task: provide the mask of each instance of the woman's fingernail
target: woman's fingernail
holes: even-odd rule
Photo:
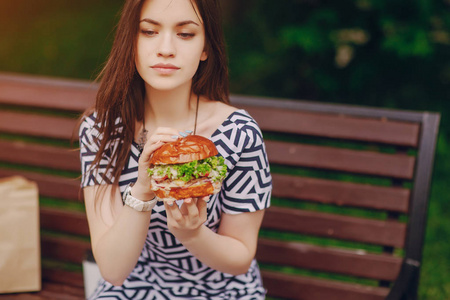
[[[184,202],[187,203],[191,203],[191,198],[188,198],[184,199]]]
[[[184,132],[180,132],[182,131],[179,132],[182,137],[187,137],[187,134]]]
[[[173,206],[173,202],[172,201],[168,201],[167,203],[169,206]]]
[[[177,138],[180,136],[174,135],[172,136],[171,137],[171,138],[175,139],[179,139]]]
[[[194,132],[190,130],[189,130],[184,131],[188,134],[190,134]]]

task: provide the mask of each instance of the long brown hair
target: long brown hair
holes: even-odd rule
[[[144,103],[145,87],[144,82],[137,71],[135,66],[136,44],[139,27],[140,14],[143,4],[146,0],[126,0],[116,30],[114,42],[108,59],[98,78],[100,83],[96,99],[95,110],[97,114],[97,124],[102,137],[96,157],[92,163],[95,169],[99,168],[99,164],[112,139],[118,139],[122,142],[111,155],[111,159],[106,167],[106,174],[111,168],[114,180],[113,184],[117,184],[122,170],[125,165],[134,135],[136,121],[142,121],[144,116]],[[218,0],[189,0],[196,4],[205,28],[205,50],[208,55],[208,59],[201,62],[192,82],[192,91],[196,94],[205,96],[210,99],[229,103],[229,94],[228,71],[224,38],[222,29],[220,8]],[[117,118],[121,118],[121,124],[116,124]]]

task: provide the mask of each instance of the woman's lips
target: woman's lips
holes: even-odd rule
[[[159,63],[161,64],[156,64],[151,66],[151,68],[161,74],[171,74],[180,69],[180,68],[174,65],[170,64],[165,64]]]

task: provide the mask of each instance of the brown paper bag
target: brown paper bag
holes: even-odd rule
[[[40,249],[39,220],[38,188],[36,183],[29,181],[23,177],[15,176],[14,177],[0,178],[0,293],[6,293],[36,291],[41,290],[41,272]]]

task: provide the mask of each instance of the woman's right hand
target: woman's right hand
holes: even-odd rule
[[[158,127],[151,135],[147,132],[147,141],[140,156],[138,163],[138,175],[137,180],[133,187],[132,194],[136,198],[144,200],[149,200],[154,198],[154,194],[151,190],[151,181],[148,176],[147,169],[149,166],[151,157],[154,151],[161,147],[164,143],[168,142],[172,142],[177,140],[179,136],[179,130],[167,127]]]

